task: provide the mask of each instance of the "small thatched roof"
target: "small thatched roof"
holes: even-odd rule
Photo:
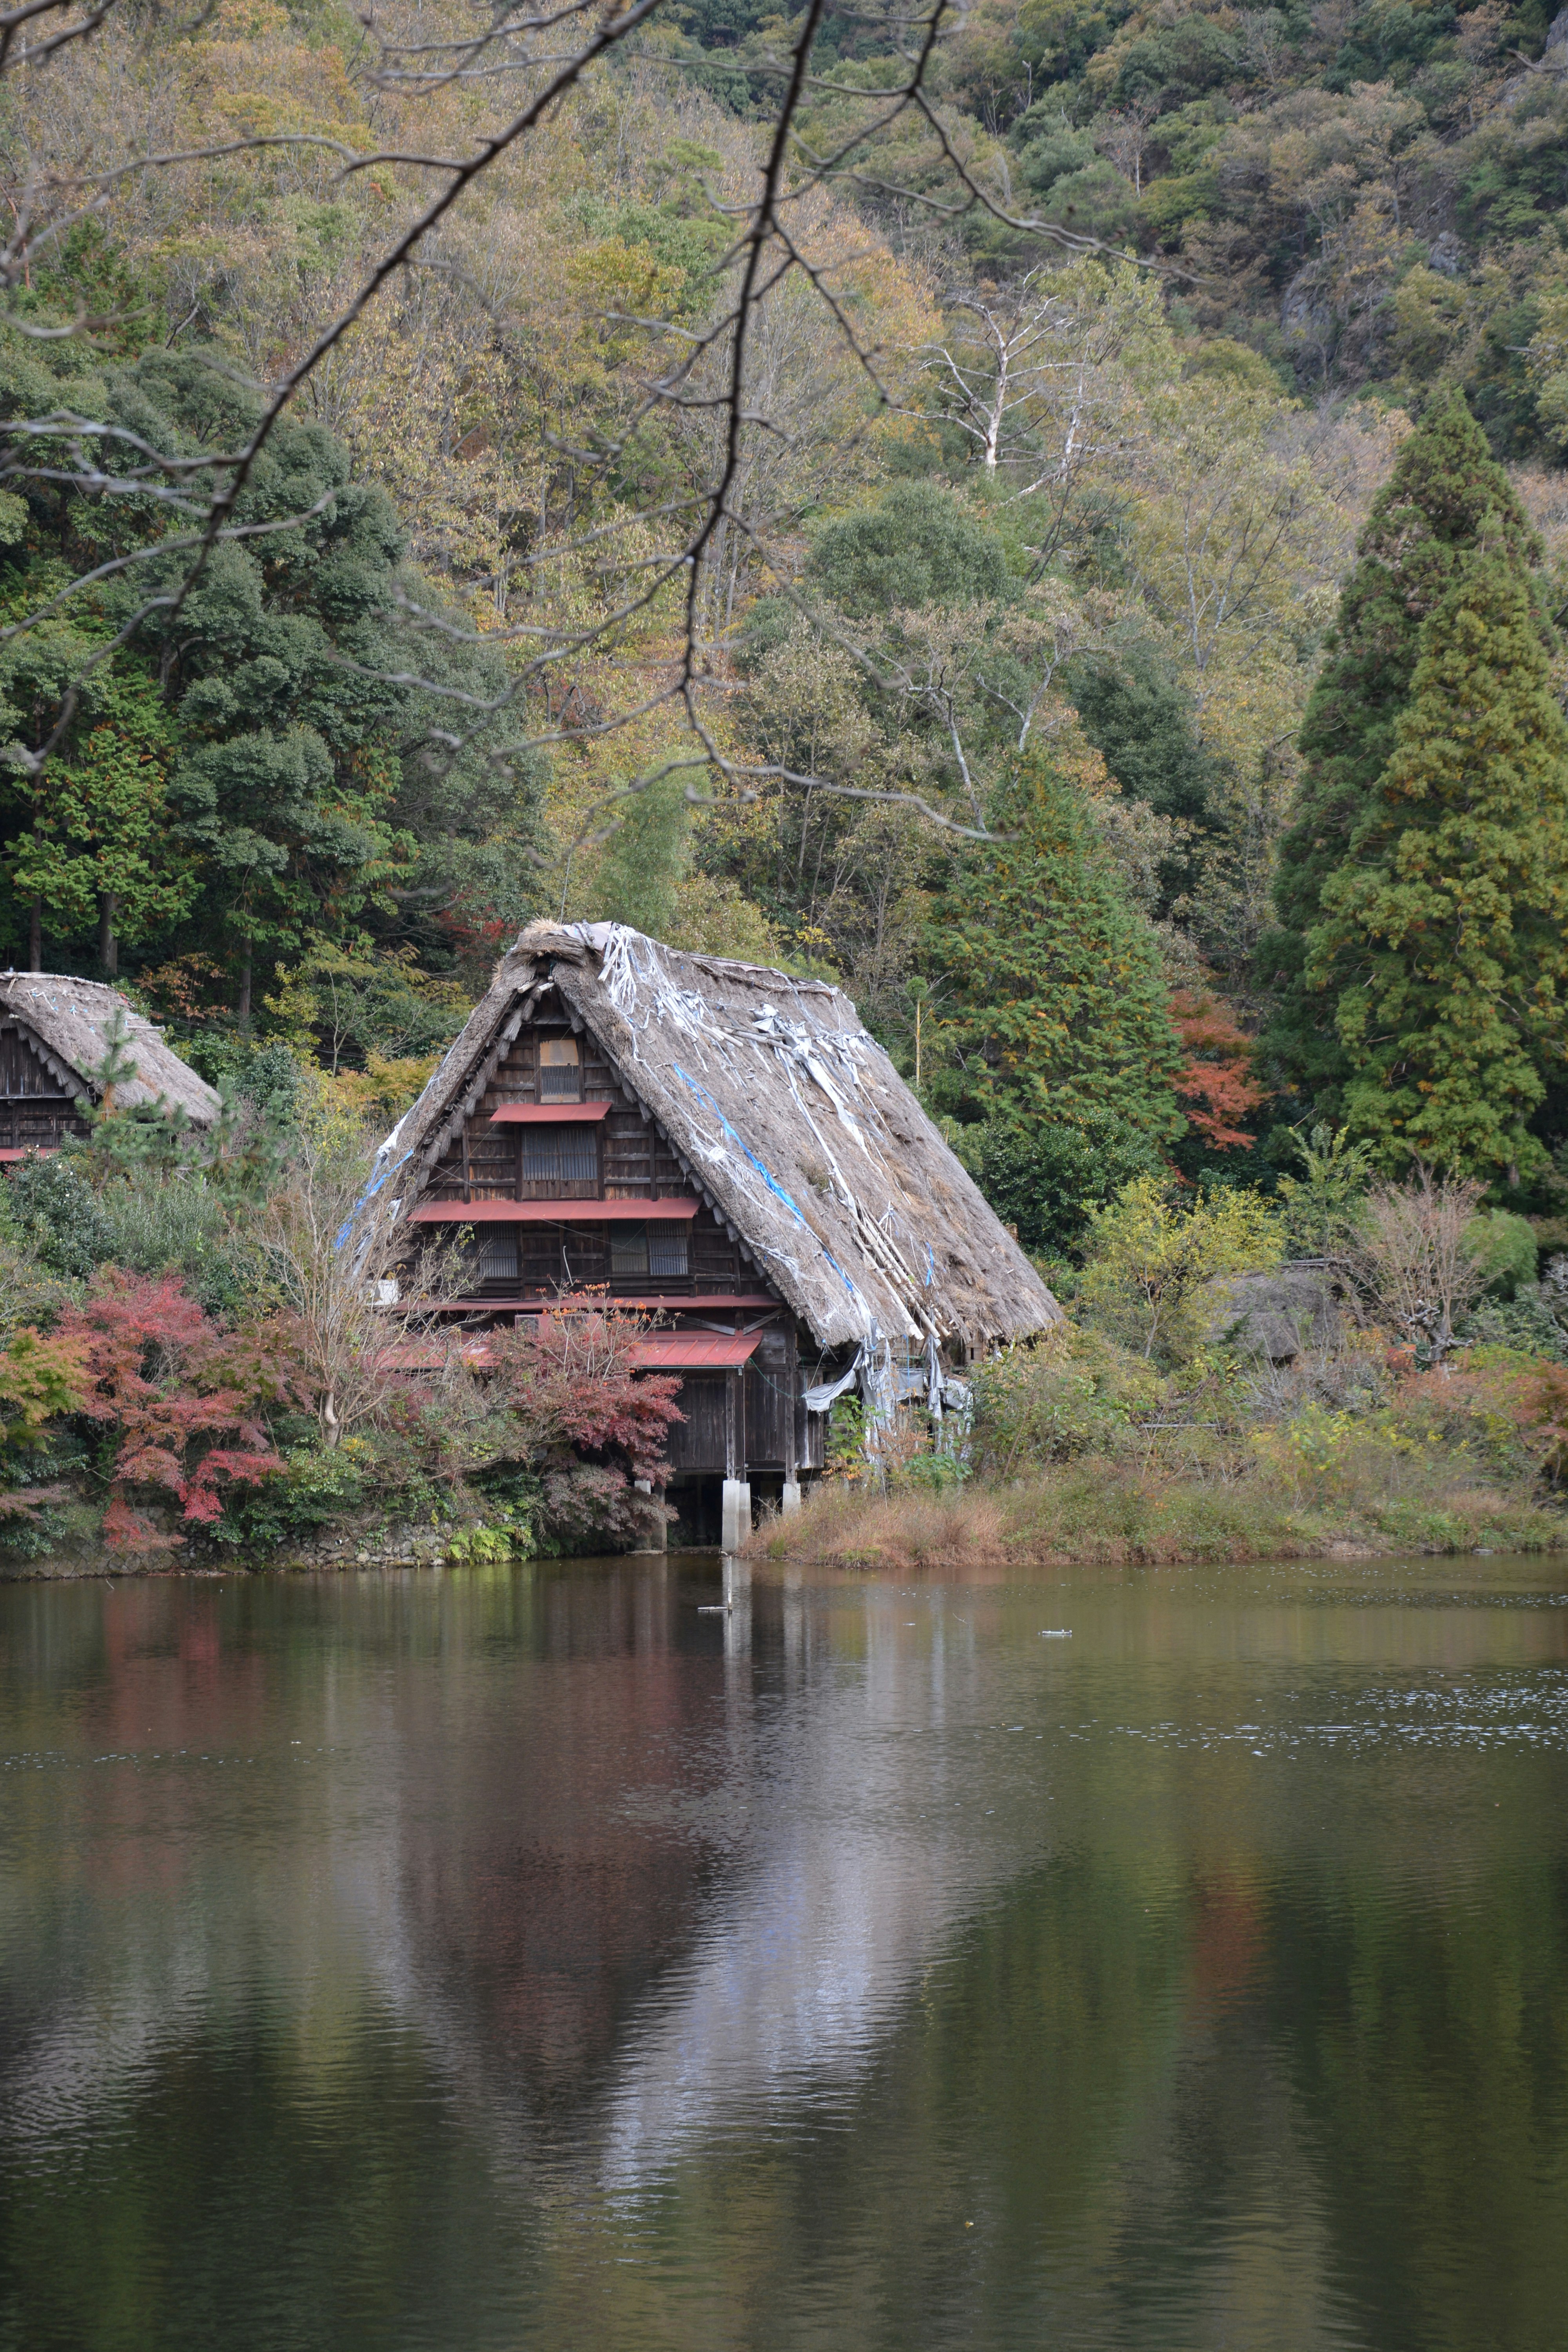
[[[163,1032],[131,1008],[122,996],[109,985],[72,976],[0,971],[0,1019],[9,1014],[25,1022],[45,1045],[57,1066],[63,1091],[97,1101],[103,1091],[99,1074],[110,1051],[107,1034],[117,1011],[123,1019],[126,1051],[136,1063],[136,1078],[117,1083],[116,1102],[127,1109],[164,1100],[184,1109],[194,1125],[209,1126],[219,1115],[220,1097],[165,1042]]]
[[[766,968],[672,950],[621,926],[538,923],[523,931],[424,1093],[383,1147],[382,1177],[409,1213],[460,1118],[472,1112],[504,1041],[515,1037],[537,992],[552,983],[674,1146],[690,1177],[825,1349],[870,1339],[960,1339],[971,1352],[1058,1322],[1061,1309],[838,990]]]

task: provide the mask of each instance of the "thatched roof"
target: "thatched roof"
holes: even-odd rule
[[[117,1011],[123,1018],[127,1051],[136,1064],[136,1077],[116,1085],[116,1102],[127,1109],[164,1100],[184,1109],[194,1125],[209,1126],[220,1111],[220,1097],[168,1046],[162,1031],[130,1007],[125,999],[109,985],[72,976],[0,971],[0,1019],[8,1014],[23,1020],[45,1045],[57,1066],[63,1091],[97,1101],[102,1090],[99,1075],[110,1050],[107,1034]]]
[[[460,1118],[477,1102],[499,1053],[518,1033],[533,995],[552,983],[670,1140],[691,1179],[825,1349],[879,1338],[963,1341],[970,1351],[1037,1331],[1060,1318],[1058,1304],[838,990],[765,968],[675,950],[620,926],[536,923],[522,933],[424,1093],[383,1147],[382,1173],[407,1215]]]

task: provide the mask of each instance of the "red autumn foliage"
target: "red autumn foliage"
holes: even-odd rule
[[[1473,1364],[1463,1359],[1435,1369],[1405,1373],[1397,1381],[1396,1402],[1411,1422],[1423,1424],[1452,1447],[1478,1439],[1493,1446],[1506,1431],[1533,1470],[1559,1486],[1568,1469],[1568,1368],[1542,1360]]]
[[[1238,1124],[1267,1099],[1267,1091],[1251,1075],[1252,1041],[1241,1030],[1228,1008],[1211,990],[1202,988],[1172,992],[1170,1003],[1173,1024],[1190,1057],[1175,1083],[1175,1092],[1191,1124],[1215,1150],[1252,1149],[1256,1139]]]
[[[632,1540],[651,1518],[670,1516],[657,1496],[668,1475],[664,1454],[670,1426],[683,1418],[675,1402],[681,1384],[679,1377],[635,1372],[634,1346],[647,1333],[647,1319],[584,1298],[563,1299],[548,1313],[488,1335],[491,1391],[518,1427],[518,1450],[538,1476],[547,1522],[558,1536],[574,1542]],[[637,1481],[645,1482],[654,1494],[638,1495]]]
[[[470,911],[471,903],[467,894],[460,891],[437,919],[458,953],[490,961],[514,934],[515,925],[508,921]]]
[[[681,1387],[679,1377],[637,1373],[632,1369],[634,1346],[647,1332],[645,1318],[591,1302],[564,1298],[550,1313],[521,1319],[514,1328],[486,1335],[498,1391],[535,1433],[537,1444],[624,1457],[632,1476],[662,1486],[665,1476],[664,1451],[670,1425],[683,1418],[674,1402]]]
[[[153,1488],[175,1497],[187,1522],[211,1524],[220,1514],[225,1484],[256,1484],[279,1465],[257,1409],[263,1402],[280,1402],[294,1393],[286,1354],[288,1333],[277,1325],[264,1333],[222,1331],[173,1276],[151,1277],[104,1268],[81,1306],[68,1308],[59,1317],[58,1336],[79,1349],[85,1376],[76,1412],[114,1432],[118,1441],[102,1532],[111,1549],[168,1549],[184,1538],[162,1534],[134,1507],[127,1490]]]

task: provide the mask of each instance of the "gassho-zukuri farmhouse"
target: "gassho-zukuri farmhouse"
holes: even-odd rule
[[[681,1421],[670,1431],[670,1500],[692,1530],[721,1521],[726,1542],[749,1521],[752,1491],[790,1509],[824,1463],[826,1412],[837,1397],[857,1390],[874,1421],[915,1398],[936,1415],[967,1403],[964,1371],[992,1350],[1058,1322],[1062,1310],[837,988],[765,968],[674,950],[619,925],[534,923],[522,932],[420,1097],[383,1144],[359,1222],[374,1219],[406,1291],[416,1290],[419,1253],[431,1228],[467,1229],[473,1238],[458,1293],[429,1304],[473,1328],[513,1321],[580,1290],[658,1317],[639,1360],[681,1377]]]
[[[134,1073],[114,1083],[114,1100],[121,1109],[157,1105],[182,1112],[191,1127],[210,1127],[220,1114],[220,1097],[171,1048],[161,1029],[134,1011],[117,989],[76,976],[0,971],[0,1162],[19,1160],[27,1151],[54,1151],[67,1136],[86,1134],[89,1110],[105,1108],[103,1070],[117,1043],[123,1061],[134,1062]]]

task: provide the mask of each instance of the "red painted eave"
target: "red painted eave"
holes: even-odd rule
[[[696,1332],[656,1332],[634,1343],[631,1359],[637,1370],[665,1371],[737,1369],[744,1364],[755,1350],[760,1335],[755,1333],[733,1336]]]
[[[781,1303],[768,1294],[734,1294],[691,1292],[663,1295],[605,1294],[595,1290],[592,1295],[593,1304],[615,1307],[639,1313],[669,1312],[700,1315],[714,1311],[730,1312],[743,1309],[776,1309]],[[422,1310],[443,1314],[547,1313],[556,1305],[555,1294],[545,1297],[490,1297],[473,1295],[437,1301],[421,1301]]]
[[[490,1125],[563,1123],[578,1124],[603,1119],[608,1115],[612,1104],[606,1099],[584,1102],[542,1104],[509,1103],[501,1105],[490,1116]]]
[[[758,1334],[732,1336],[707,1333],[658,1332],[631,1343],[629,1363],[634,1370],[666,1372],[738,1369],[744,1365],[758,1346]],[[441,1371],[448,1361],[447,1348],[437,1340],[396,1343],[378,1351],[375,1360],[379,1369],[398,1372]],[[482,1372],[494,1365],[494,1351],[482,1340],[461,1345],[456,1352],[469,1368]]]
[[[604,1200],[590,1197],[561,1200],[487,1200],[467,1202],[453,1201],[426,1202],[413,1212],[409,1222],[429,1223],[557,1223],[593,1224],[609,1223],[685,1220],[696,1217],[700,1203],[695,1199]]]

